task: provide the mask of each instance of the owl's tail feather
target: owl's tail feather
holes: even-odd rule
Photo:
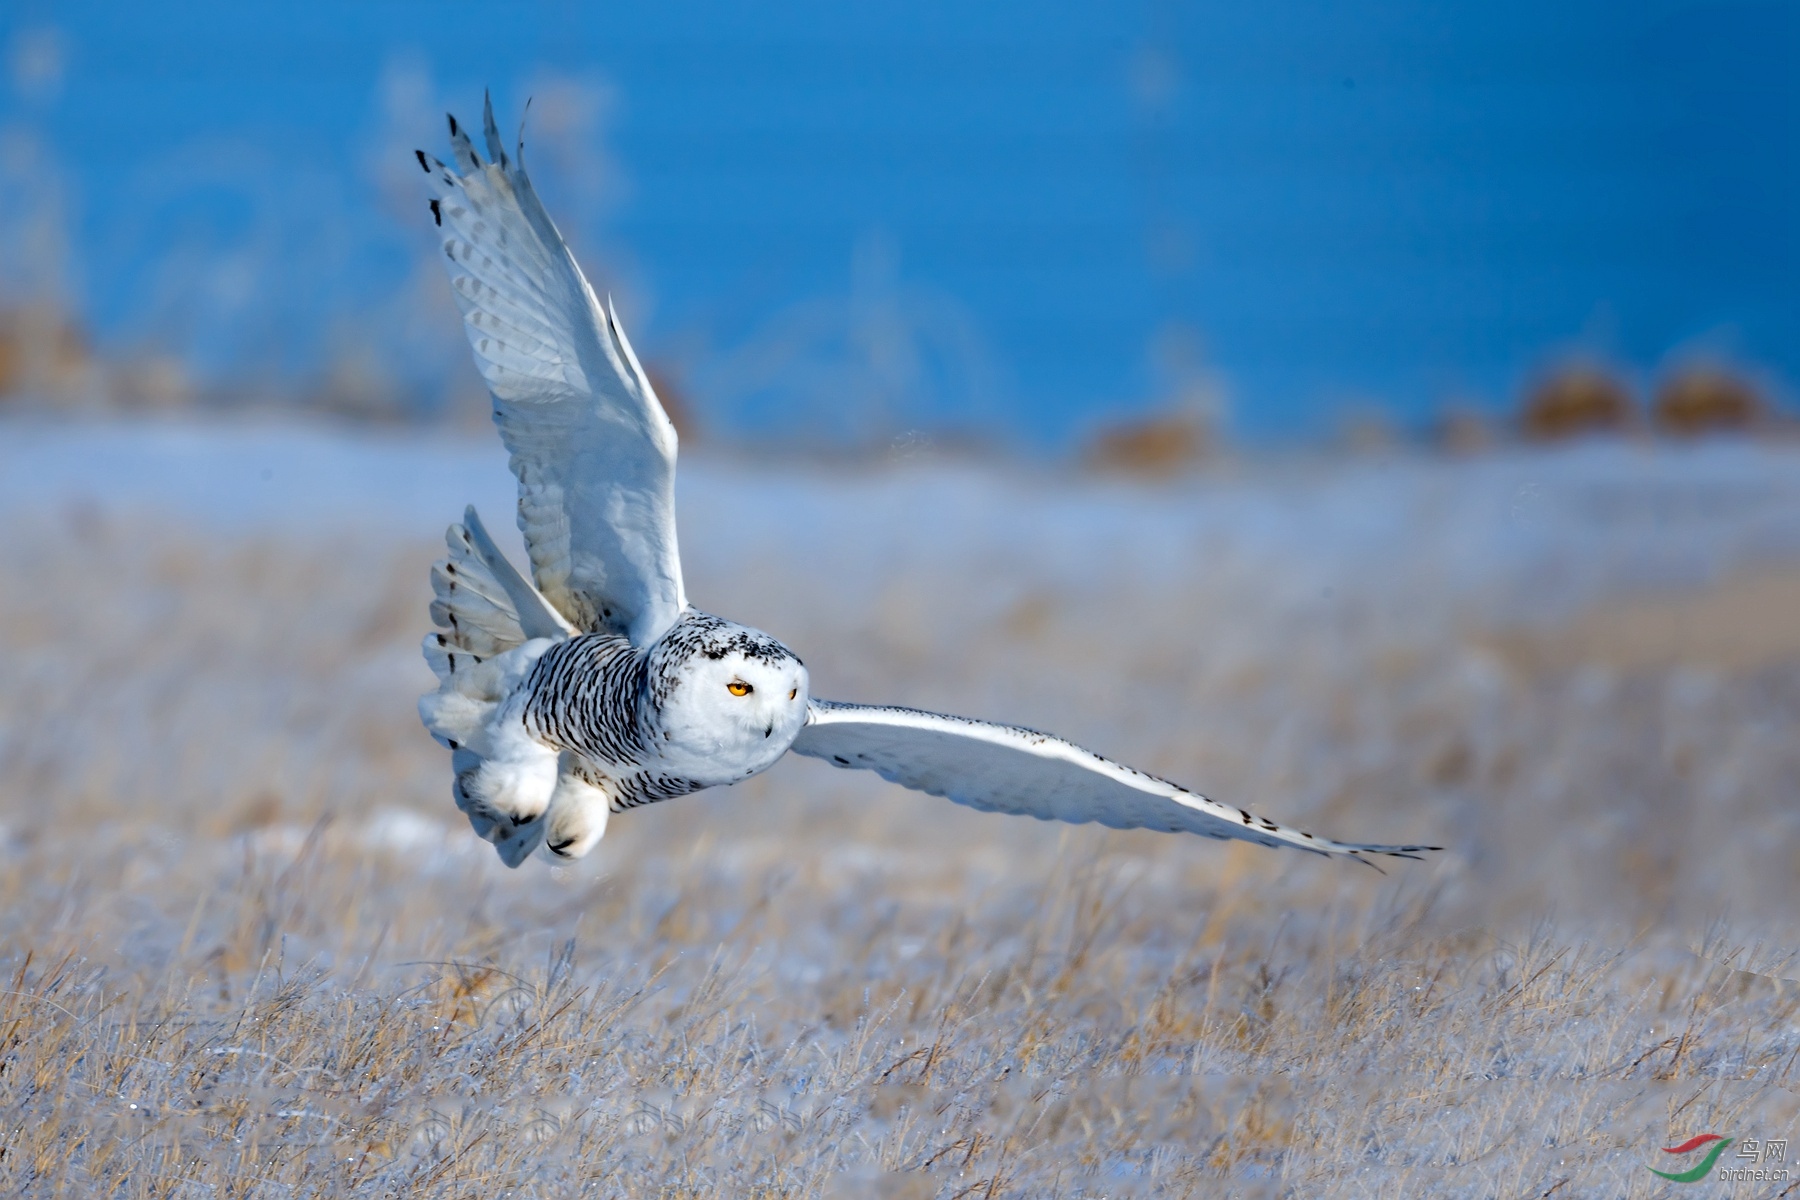
[[[438,629],[424,636],[421,651],[439,681],[439,689],[420,698],[419,713],[428,731],[439,742],[455,752],[457,777],[476,766],[491,752],[488,724],[516,681],[516,670],[507,670],[519,656],[506,654],[526,642],[514,605],[479,554],[466,525],[450,525],[446,535],[449,554],[432,566],[431,578],[435,595],[429,610]],[[459,806],[465,806],[460,781],[455,793]]]
[[[461,524],[452,524],[445,535],[449,554],[432,566],[431,578],[435,595],[429,611],[440,631],[425,638],[424,655],[442,684],[449,681],[459,670],[476,666],[533,638],[546,637],[559,640],[576,632],[498,550],[471,506]]]
[[[434,564],[430,573],[434,594],[429,613],[440,631],[427,637],[424,648],[427,661],[441,682],[447,682],[461,667],[467,669],[521,644],[526,640],[515,605],[476,550],[468,528],[462,524],[452,524],[446,532],[448,555]]]
[[[453,752],[453,797],[480,836],[492,843],[509,866],[516,866],[544,840],[543,813],[557,776],[557,753],[530,740],[516,716],[506,720],[508,702],[543,651],[576,631],[501,554],[470,507],[462,524],[449,526],[446,536],[448,555],[434,565],[431,575],[435,595],[430,611],[438,630],[425,636],[422,652],[440,682],[437,690],[420,698],[419,713],[430,734]]]

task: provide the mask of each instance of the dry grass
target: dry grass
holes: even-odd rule
[[[1545,442],[1598,433],[1617,433],[1633,427],[1639,421],[1636,406],[1627,386],[1606,369],[1594,364],[1576,363],[1553,370],[1540,379],[1525,398],[1519,421],[1521,433],[1529,440]]]
[[[446,765],[413,718],[430,543],[219,540],[89,512],[13,519],[0,589],[0,1193],[33,1197],[634,1196],[1644,1196],[1676,1193],[1643,1168],[1677,1134],[1785,1137],[1794,1124],[1800,995],[1787,949],[1755,940],[1794,910],[1800,675],[1792,641],[1771,635],[1752,656],[1624,655],[1589,625],[1502,635],[1453,606],[1397,611],[1362,594],[1283,601],[1254,564],[1199,558],[1177,580],[1051,587],[1019,556],[907,562],[862,583],[795,592],[830,555],[693,563],[695,594],[799,646],[825,694],[903,700],[1031,721],[1330,834],[1446,840],[1444,860],[1387,874],[1242,846],[989,818],[809,763],[619,820],[591,863],[508,873],[452,819]],[[1680,622],[1787,620],[1788,608],[1696,593]]]
[[[1215,447],[1215,439],[1202,421],[1189,413],[1159,415],[1099,431],[1084,455],[1086,465],[1098,471],[1156,479],[1169,477],[1197,466]]]
[[[1770,406],[1750,379],[1728,368],[1706,364],[1695,364],[1671,374],[1659,387],[1652,406],[1652,418],[1658,428],[1675,436],[1697,436],[1702,434],[1750,430],[1768,422]]]

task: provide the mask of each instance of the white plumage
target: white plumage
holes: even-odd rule
[[[841,767],[870,769],[892,782],[986,811],[1079,823],[1092,822],[1118,829],[1145,828],[1334,853],[1361,851],[1412,854],[1431,848],[1357,845],[1332,842],[1206,798],[1103,757],[1057,737],[1027,729],[906,708],[853,705],[815,699],[808,722],[791,747],[794,752],[831,761]]]
[[[477,363],[494,398],[494,417],[519,482],[519,518],[538,590],[582,629],[611,628],[645,645],[672,625],[685,606],[674,520],[673,491],[678,438],[609,305],[601,306],[531,187],[522,167],[507,162],[489,107],[485,136],[492,162],[483,165],[466,134],[451,120],[453,154],[461,175],[419,153],[437,192],[432,211],[440,226],[450,278]]]
[[[485,114],[486,164],[452,117],[453,169],[421,151],[418,158],[436,193],[431,206],[474,355],[494,397],[494,416],[519,484],[519,522],[532,568],[529,580],[508,563],[471,508],[447,534],[449,554],[433,568],[435,631],[424,648],[441,686],[419,702],[425,726],[452,751],[456,802],[511,866],[540,846],[567,858],[585,854],[603,835],[610,813],[746,778],[768,768],[789,749],[983,810],[1124,828],[1182,831],[1338,855],[1415,857],[1432,846],[1336,843],[1207,799],[1056,738],[1021,728],[915,710],[814,700],[800,659],[770,636],[689,608],[682,585],[673,503],[677,437],[613,310],[598,301],[529,184],[520,145],[514,162],[504,152],[489,106]]]

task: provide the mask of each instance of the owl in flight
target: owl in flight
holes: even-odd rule
[[[526,177],[522,142],[508,158],[488,104],[485,116],[485,162],[453,116],[449,121],[453,166],[419,151],[454,295],[519,487],[518,519],[530,564],[529,578],[510,564],[471,508],[447,531],[448,555],[432,568],[434,623],[423,650],[441,685],[418,705],[427,730],[452,752],[454,798],[479,834],[513,867],[540,848],[563,859],[584,856],[601,840],[611,814],[755,776],[792,751],[987,811],[1237,839],[1330,855],[1415,857],[1436,847],[1347,843],[1316,837],[1108,760],[1060,738],[1023,728],[902,707],[861,705],[815,698],[802,660],[773,636],[690,607],[683,588],[673,505],[677,436],[610,305],[597,299]]]

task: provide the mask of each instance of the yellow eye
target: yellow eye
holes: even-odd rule
[[[797,697],[797,688],[790,690],[789,698],[791,702],[793,700]]]
[[[751,684],[739,680],[733,680],[727,684],[727,690],[734,696],[740,697],[748,695],[754,690]]]

